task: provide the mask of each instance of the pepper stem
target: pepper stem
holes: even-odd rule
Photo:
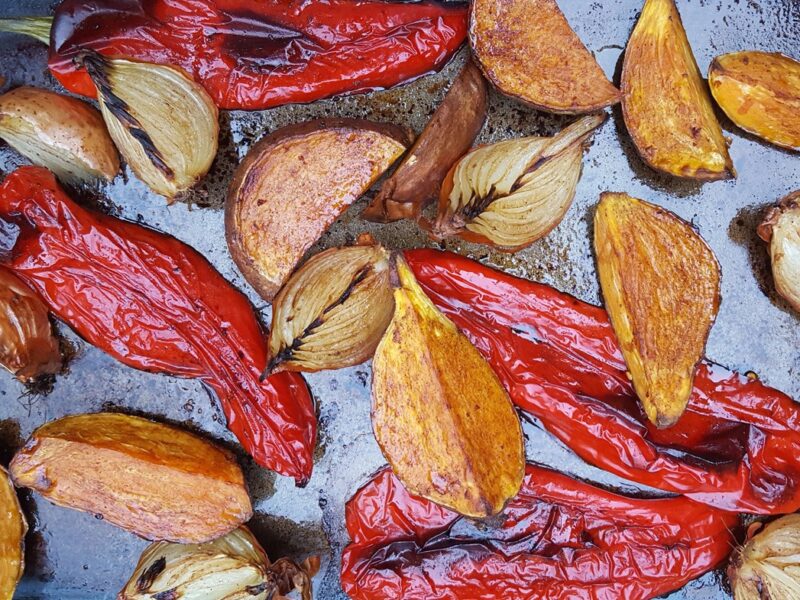
[[[14,19],[0,19],[0,32],[16,33],[30,36],[49,46],[50,38],[50,33],[53,22],[53,17],[22,17]]]

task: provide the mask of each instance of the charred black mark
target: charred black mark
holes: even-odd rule
[[[166,568],[166,559],[163,555],[154,562],[141,574],[136,583],[136,589],[139,593],[147,591],[152,585],[155,580]]]
[[[173,180],[175,176],[174,172],[165,161],[163,156],[141,124],[131,113],[129,105],[114,93],[108,74],[110,67],[108,60],[98,53],[91,51],[85,51],[78,54],[75,59],[76,64],[83,66],[97,87],[99,93],[108,109],[139,143],[150,161],[168,180]]]
[[[254,586],[248,586],[245,588],[247,593],[253,596],[257,596],[267,591],[269,585],[266,581],[262,583]],[[271,590],[269,598],[271,598],[274,594],[275,590]]]
[[[154,594],[152,597],[153,600],[177,600],[178,596],[176,587],[172,589],[168,590]]]
[[[484,212],[495,199],[497,194],[495,185],[493,184],[487,195],[483,197],[473,196],[461,211],[464,218],[465,222],[471,221]]]
[[[291,344],[283,349],[270,360],[268,365],[261,377],[262,381],[281,363],[291,359],[294,354],[303,344],[305,339],[310,335],[325,322],[325,316],[331,311],[345,302],[352,294],[357,286],[364,281],[370,273],[372,269],[372,265],[365,265],[356,274],[346,288],[338,298],[323,310],[321,314],[310,323],[303,331],[300,336],[294,339]]]

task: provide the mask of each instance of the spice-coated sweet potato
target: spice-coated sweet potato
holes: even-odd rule
[[[227,198],[225,216],[227,241],[233,258],[246,278],[265,299],[271,300],[309,248],[348,206],[365,192],[405,151],[410,142],[404,132],[395,126],[354,119],[323,119],[278,129],[253,146],[235,173]]]
[[[372,424],[377,441],[393,470],[409,491],[467,516],[479,518],[497,514],[519,490],[525,468],[523,442],[520,424],[507,393],[492,370],[476,349],[451,321],[440,312],[422,290],[404,260],[398,257],[394,317],[377,348],[373,362],[373,385]]]
[[[33,489],[55,504],[95,514],[116,525],[147,539],[192,543],[201,543],[215,539],[238,527],[252,516],[252,509],[241,469],[229,453],[200,437],[175,427],[128,415],[109,413],[99,413],[65,417],[39,427],[12,460],[9,470],[16,485]]]
[[[703,180],[725,179],[735,175],[728,149],[707,88],[694,57],[674,0],[646,0],[643,10],[629,40],[624,59],[622,75],[622,106],[625,123],[640,155],[652,168],[675,176]]]
[[[489,80],[502,92],[536,108],[555,113],[577,114],[596,111],[619,102],[620,93],[607,78],[595,59],[570,26],[555,0],[474,0],[471,5],[469,32],[470,41],[478,63]]]
[[[718,56],[711,63],[708,76],[709,84],[714,99],[733,122],[746,131],[784,148],[800,150],[800,62],[781,54],[753,51],[743,51]]]
[[[0,600],[12,600],[15,589],[24,569],[24,540],[27,530],[27,524],[23,514],[14,488],[5,469],[0,466]]]
[[[704,355],[705,345],[720,304],[720,268],[712,250],[688,223],[661,207],[618,193],[603,193],[595,215],[594,244],[597,257],[597,267],[605,303],[635,389],[649,420],[660,428],[673,426],[684,412],[690,397],[696,368]]]

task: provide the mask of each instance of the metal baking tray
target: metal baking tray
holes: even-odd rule
[[[765,206],[800,186],[800,155],[762,144],[723,120],[723,126],[732,140],[731,153],[739,174],[736,180],[699,185],[656,175],[639,160],[625,131],[618,107],[589,150],[575,201],[561,225],[547,237],[514,256],[456,241],[445,246],[520,276],[547,283],[596,304],[600,299],[590,240],[592,210],[602,190],[624,191],[660,204],[691,221],[715,250],[722,266],[722,306],[708,344],[709,358],[740,371],[755,371],[768,384],[800,398],[800,321],[774,291],[765,249],[754,229]],[[198,382],[140,372],[124,366],[82,341],[63,325],[58,328],[75,347],[75,356],[48,394],[31,392],[3,371],[0,375],[0,460],[5,465],[35,427],[63,415],[103,410],[122,410],[183,424],[235,449],[245,469],[256,512],[251,525],[271,557],[322,554],[322,570],[315,580],[315,598],[329,600],[344,599],[338,576],[341,550],[348,541],[344,526],[344,503],[384,462],[370,427],[370,364],[307,377],[319,408],[319,440],[313,476],[305,489],[295,488],[292,481],[257,467],[237,445],[214,398]],[[322,116],[351,116],[396,123],[420,131],[463,61],[464,50],[442,72],[392,90],[254,112],[222,112],[221,150],[207,179],[183,201],[169,206],[129,174],[100,190],[113,214],[145,223],[172,234],[198,249],[235,285],[247,293],[268,323],[269,307],[254,294],[232,263],[225,243],[221,205],[233,169],[256,139],[280,126]],[[26,572],[17,599],[112,599],[128,578],[146,542],[90,515],[56,507],[40,497],[21,490],[22,504],[32,526],[27,539]],[[743,49],[779,51],[800,58],[800,3],[796,0],[678,0],[678,4],[702,72],[716,54]],[[567,18],[610,76],[618,81],[622,52],[641,7],[641,0],[559,0]],[[538,112],[492,92],[489,118],[479,141],[486,142],[529,134],[552,134],[568,120]],[[0,74],[7,79],[0,92],[23,83],[59,89],[46,68],[45,47],[21,36],[0,34]],[[534,423],[525,422],[528,458],[585,479],[635,494],[641,488],[588,466]],[[359,220],[363,199],[344,214],[313,250],[348,242],[365,229],[391,249],[431,245],[413,224],[374,225]],[[672,600],[709,600],[730,598],[722,572],[712,572],[668,597]],[[0,17],[50,14],[54,0],[0,0]],[[0,148],[0,170],[6,173],[25,161],[3,144]]]

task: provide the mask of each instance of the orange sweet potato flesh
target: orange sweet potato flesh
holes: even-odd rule
[[[800,62],[781,54],[753,51],[746,51],[722,55],[715,58],[710,67],[708,78],[712,94],[719,105],[731,120],[744,130],[783,148],[800,150]]]
[[[16,493],[5,469],[0,466],[0,600],[12,600],[16,586],[22,575],[24,568],[24,540],[27,529],[27,524],[20,507]]]
[[[366,219],[379,222],[390,222],[406,218],[416,218],[429,202],[438,197],[444,179],[451,166],[469,150],[484,124],[488,103],[488,90],[486,82],[478,67],[469,59],[436,111],[399,166],[383,184],[379,193],[361,215]]]
[[[575,114],[593,112],[620,102],[620,93],[607,78],[595,59],[572,29],[555,0],[475,0],[471,3],[469,34],[475,56],[486,77],[502,92],[536,108],[555,113]]]
[[[229,453],[200,437],[175,427],[124,414],[98,413],[66,417],[49,423],[35,430],[28,442],[13,458],[9,470],[16,485],[33,489],[55,504],[99,515],[107,521],[147,539],[189,543],[201,543],[215,539],[238,527],[252,516],[252,509],[241,469]]]
[[[735,176],[733,165],[708,90],[697,65],[674,0],[647,0],[627,46],[622,71],[622,105],[624,121],[640,155],[654,169],[679,177],[703,180],[718,180]]]
[[[395,126],[354,119],[322,119],[280,129],[258,142],[250,151],[235,173],[227,198],[225,216],[227,240],[232,256],[245,277],[264,298],[270,302],[306,252],[351,203],[360,197],[405,151],[410,142],[405,132]]]
[[[419,286],[403,258],[397,257],[398,280],[395,290],[395,314],[377,349],[373,362],[373,386],[372,425],[377,440],[392,469],[409,491],[470,517],[481,518],[499,513],[520,488],[524,471],[524,447],[519,419],[506,392],[492,370],[476,349],[451,321],[440,312]]]
[[[720,296],[720,267],[711,249],[689,224],[665,209],[620,193],[603,193],[594,220],[594,241],[598,272],[605,303],[636,391],[647,417],[658,427],[665,428],[676,423],[685,410],[691,391],[696,366],[703,356],[707,339],[719,308]]]

